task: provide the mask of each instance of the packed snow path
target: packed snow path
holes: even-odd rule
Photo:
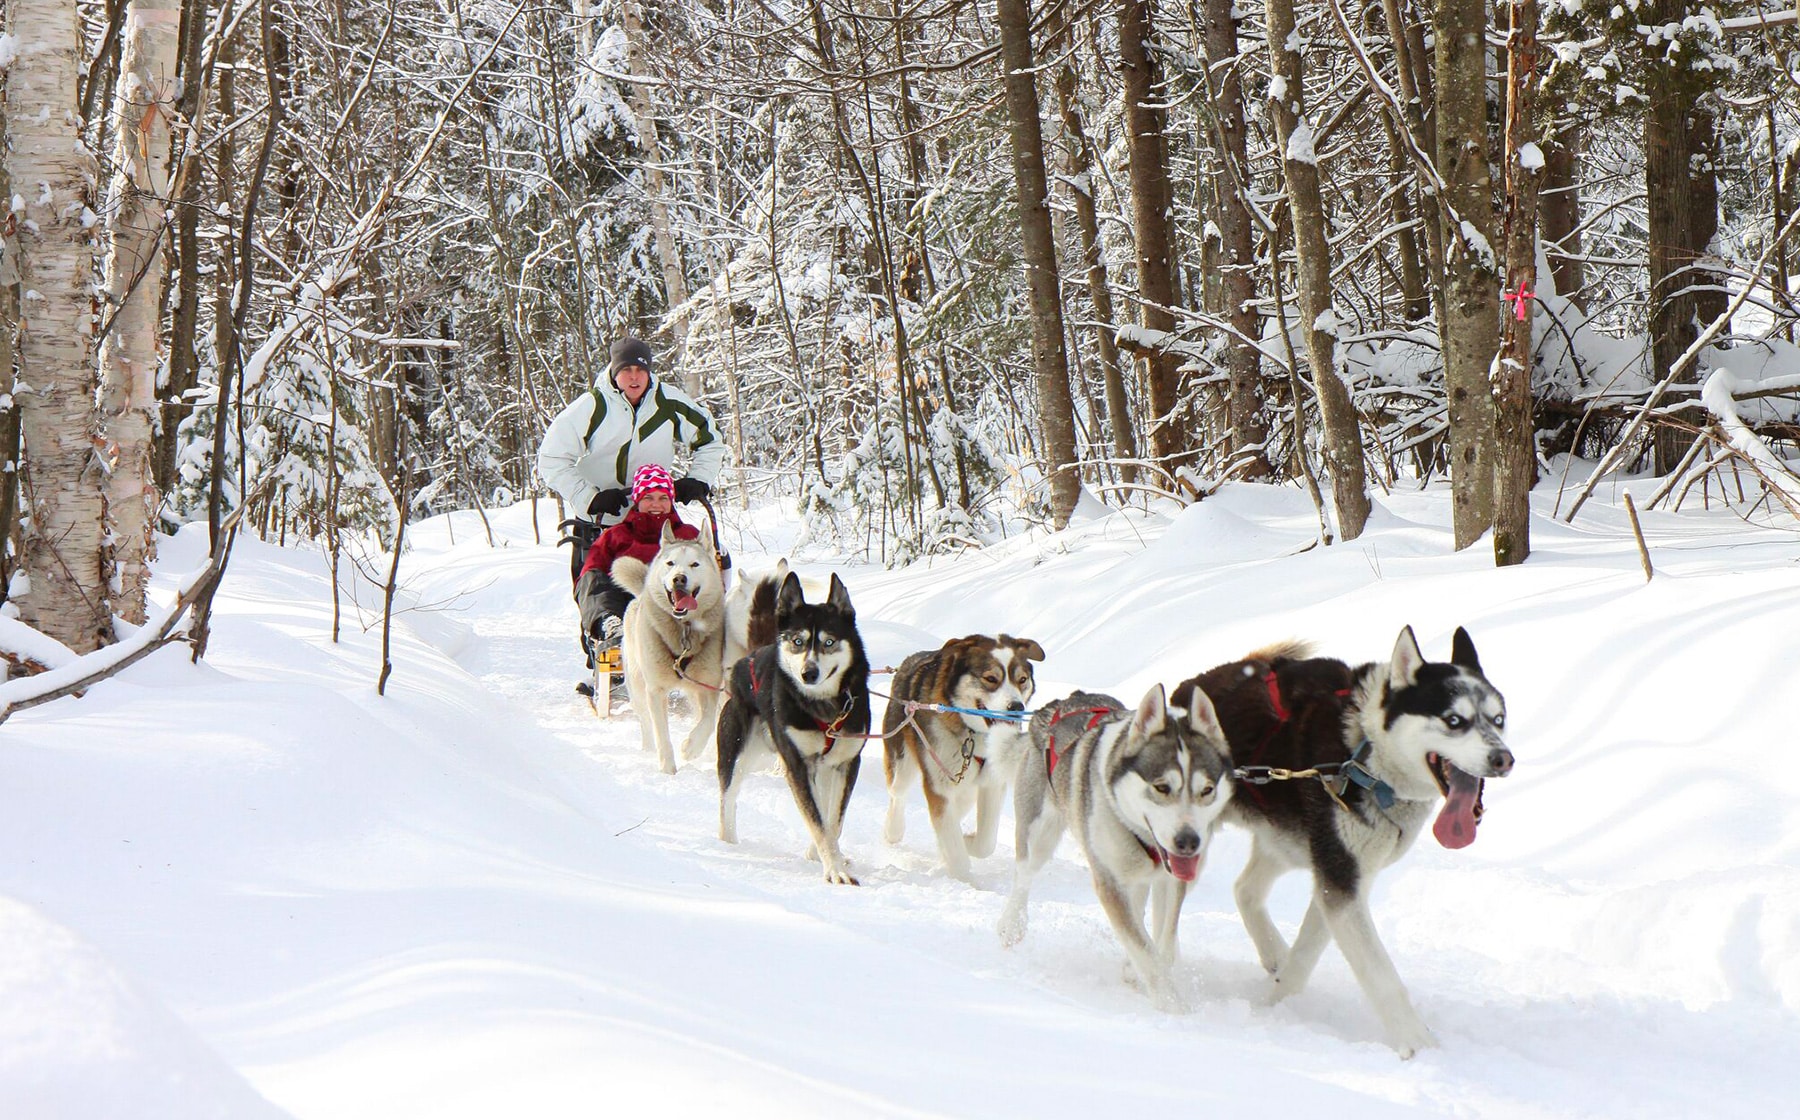
[[[1045,644],[1041,699],[1082,684],[1131,697],[1272,640],[1302,634],[1350,660],[1385,657],[1402,622],[1439,658],[1455,625],[1467,624],[1508,703],[1517,774],[1489,784],[1480,839],[1459,853],[1423,841],[1376,889],[1376,922],[1440,1048],[1400,1063],[1335,949],[1302,995],[1264,1007],[1262,974],[1230,899],[1244,838],[1223,833],[1183,914],[1181,983],[1195,1011],[1165,1016],[1122,981],[1123,959],[1071,844],[1039,877],[1025,943],[1003,951],[993,930],[1011,868],[1010,822],[971,886],[943,875],[916,791],[901,846],[883,845],[880,753],[867,752],[843,844],[862,887],[823,884],[782,779],[754,774],[744,789],[737,847],[717,841],[717,787],[708,759],[661,776],[629,716],[602,723],[579,697],[566,554],[535,543],[525,509],[495,514],[496,548],[471,513],[418,526],[388,698],[373,696],[375,635],[350,624],[341,645],[328,644],[329,588],[317,555],[248,543],[227,582],[214,656],[197,670],[172,650],[80,700],[40,708],[9,723],[1,892],[52,920],[0,911],[13,961],[57,961],[63,926],[118,974],[127,996],[49,996],[2,1015],[0,1061],[0,1102],[8,1116],[247,1116],[250,1087],[299,1119],[635,1115],[1070,1117],[1201,1108],[1221,1115],[1771,1117],[1791,1111],[1800,1082],[1800,774],[1789,764],[1800,540],[1719,514],[1646,517],[1659,577],[1645,586],[1620,512],[1600,506],[1573,528],[1538,521],[1532,564],[1496,573],[1482,550],[1451,554],[1442,495],[1389,496],[1362,542],[1305,553],[1313,516],[1298,493],[1237,486],[1171,520],[1131,514],[904,572],[845,568],[875,665],[973,630],[1028,635]],[[189,1107],[96,1107],[96,1068],[131,1092],[178,1073]],[[766,510],[734,536],[740,573],[784,553],[779,514]],[[1271,908],[1290,935],[1306,903],[1298,874],[1279,885]],[[138,1007],[108,1020],[112,1050],[74,1045],[97,1007]],[[70,1071],[54,1100],[38,1088],[46,1052]],[[171,574],[198,563],[187,533],[164,552]]]

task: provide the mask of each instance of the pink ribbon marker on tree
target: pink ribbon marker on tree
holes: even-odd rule
[[[1521,285],[1518,290],[1511,292],[1503,291],[1503,298],[1512,303],[1515,310],[1515,318],[1519,321],[1525,321],[1527,316],[1526,306],[1527,302],[1535,297],[1531,291]]]

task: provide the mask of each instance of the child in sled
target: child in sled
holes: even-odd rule
[[[675,482],[669,472],[661,466],[646,463],[634,473],[631,492],[631,507],[622,520],[606,529],[589,549],[577,580],[575,595],[591,666],[596,655],[608,662],[607,669],[616,673],[623,615],[633,596],[610,578],[611,567],[618,558],[629,555],[649,564],[659,551],[663,524],[672,522],[676,537],[696,540],[700,530],[683,522],[674,509]]]

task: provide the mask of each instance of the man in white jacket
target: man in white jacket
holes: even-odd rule
[[[626,335],[613,344],[606,376],[564,408],[549,425],[537,461],[538,474],[565,500],[565,509],[576,521],[572,574],[580,570],[587,548],[601,528],[618,520],[628,507],[630,481],[640,465],[656,464],[676,474],[676,448],[685,448],[690,459],[685,476],[675,482],[676,501],[700,501],[708,496],[722,464],[724,448],[711,413],[678,389],[653,377],[653,353],[645,342]]]

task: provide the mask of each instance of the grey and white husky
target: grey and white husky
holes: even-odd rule
[[[1016,848],[1015,879],[997,928],[1004,945],[1016,945],[1026,932],[1029,891],[1034,876],[1051,857],[1065,829],[1072,830],[1089,863],[1097,895],[1141,985],[1159,1007],[1175,1011],[1185,1006],[1172,981],[1180,906],[1200,870],[1208,842],[1232,794],[1223,732],[1205,692],[1194,693],[1188,707],[1169,707],[1160,683],[1147,692],[1134,713],[1109,696],[1079,692],[1034,714],[1029,728],[1033,745],[1020,766],[1015,788]],[[1147,899],[1151,904],[1151,932],[1142,923]]]
[[[1450,663],[1426,662],[1410,627],[1401,630],[1389,661],[1352,668],[1339,660],[1310,657],[1299,643],[1278,646],[1211,670],[1176,687],[1175,703],[1201,690],[1211,697],[1229,742],[1233,762],[1248,780],[1267,768],[1326,771],[1329,777],[1241,783],[1226,818],[1252,832],[1251,854],[1234,890],[1238,908],[1279,999],[1303,988],[1325,948],[1334,938],[1401,1058],[1435,1044],[1377,934],[1369,906],[1374,877],[1405,854],[1442,801],[1431,831],[1442,845],[1458,849],[1473,841],[1480,814],[1483,779],[1508,775],[1515,760],[1504,741],[1505,699],[1486,679],[1467,631],[1456,630]],[[1294,868],[1312,872],[1313,897],[1291,947],[1278,931],[1265,905],[1275,879]]]
[[[827,882],[855,885],[839,846],[843,813],[855,783],[870,723],[869,668],[847,589],[834,572],[825,602],[807,603],[798,573],[786,574],[774,602],[774,640],[736,662],[729,674],[728,693],[718,719],[717,758],[721,797],[719,838],[731,844],[737,842],[736,805],[745,767],[770,751],[778,755],[812,843],[807,857],[820,859]],[[751,632],[760,628],[753,617]]]
[[[668,718],[670,693],[678,688],[693,698],[699,710],[698,720],[683,745],[682,758],[696,759],[713,732],[722,687],[725,613],[723,580],[712,545],[701,539],[686,540],[675,537],[670,524],[664,525],[657,554],[648,565],[632,557],[620,557],[613,565],[611,577],[635,596],[624,615],[622,649],[626,680],[641,729],[644,748],[655,751],[663,773],[676,772]]]

